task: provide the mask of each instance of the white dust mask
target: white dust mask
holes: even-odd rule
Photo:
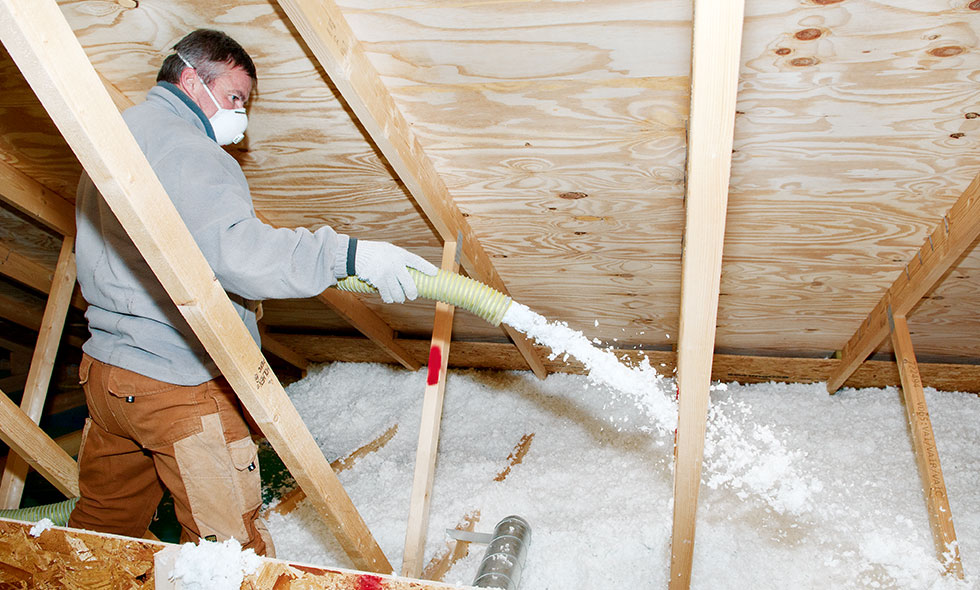
[[[248,123],[247,114],[245,108],[235,109],[226,109],[220,105],[203,79],[198,74],[198,78],[212,101],[218,109],[216,113],[209,118],[217,143],[222,146],[237,143],[242,140]],[[184,57],[177,54],[187,66],[197,71]]]

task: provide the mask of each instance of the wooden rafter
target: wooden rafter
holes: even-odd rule
[[[27,257],[23,256],[0,243],[0,273],[31,288],[46,294],[50,291],[54,275],[51,270],[39,263]],[[71,305],[77,309],[84,310],[87,304],[76,289],[72,294]]]
[[[827,380],[827,390],[831,393],[837,391],[858,367],[889,335],[888,313],[890,307],[894,316],[906,316],[939,281],[980,236],[980,174],[978,174],[928,237],[923,245],[879,301],[841,351],[841,361]]]
[[[424,392],[418,443],[409,514],[406,529],[406,537],[402,575],[414,578],[421,577],[424,564],[424,552],[428,527],[430,500],[435,469],[451,339],[455,306],[440,302],[436,306],[434,325],[431,340],[427,382]],[[455,273],[458,269],[458,263],[455,259],[457,242],[446,242],[444,247],[441,268]]]
[[[0,39],[111,208],[181,312],[270,442],[358,568],[389,573],[392,569],[281,386],[249,334],[136,143],[54,0],[1,0],[0,5]]]
[[[916,459],[925,492],[930,523],[939,559],[946,566],[946,571],[962,579],[964,575],[940,460],[927,405],[907,323],[905,316],[890,316],[890,327],[891,337],[901,378],[901,389],[911,432]]]
[[[22,411],[36,424],[40,422],[67,314],[70,306],[76,278],[76,271],[73,251],[74,237],[64,238],[41,324],[21,402]],[[0,509],[12,509],[19,507],[29,466],[23,457],[15,455],[8,459],[0,479]]]
[[[336,3],[331,0],[279,0],[280,5],[354,113],[444,242],[461,239],[461,265],[469,275],[502,292],[508,292],[491,260],[452,198],[447,188],[361,46]],[[547,373],[539,354],[524,335],[505,325],[505,329],[536,376],[543,378]]]
[[[0,438],[18,455],[25,458],[32,467],[68,498],[79,496],[78,481],[78,469],[75,461],[31,420],[4,392],[0,391]]]
[[[71,203],[59,194],[49,189],[8,163],[0,160],[0,199],[52,230],[63,236],[75,235],[74,208]]]
[[[744,0],[725,0],[718,2],[694,0],[691,94],[687,176],[686,215],[683,255],[677,379],[679,407],[674,484],[674,507],[669,588],[673,590],[689,589],[695,536],[695,521],[701,473],[718,302],[733,140]]]

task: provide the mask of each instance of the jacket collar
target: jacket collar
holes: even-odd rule
[[[161,81],[151,90],[147,97],[158,96],[175,107],[178,115],[190,120],[189,114],[194,114],[201,124],[201,127],[212,140],[216,140],[213,128],[208,118],[200,107],[193,101],[179,88],[173,84],[165,81]],[[180,104],[186,106],[192,113],[182,112]]]

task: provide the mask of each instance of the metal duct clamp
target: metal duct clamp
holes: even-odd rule
[[[530,524],[524,519],[515,515],[504,517],[496,526],[492,534],[472,533],[450,529],[446,533],[460,541],[487,543],[487,548],[472,585],[476,587],[506,590],[517,590],[524,565],[531,534]]]

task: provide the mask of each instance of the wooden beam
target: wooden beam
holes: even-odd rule
[[[795,383],[824,383],[829,372],[838,361],[831,359],[723,354],[714,354],[711,379],[725,382],[758,383],[776,382]],[[278,333],[277,337],[305,354],[312,362],[390,362],[389,358],[365,338]],[[526,364],[511,344],[463,341],[455,340],[450,367],[513,370],[526,369]],[[919,365],[924,385],[941,390],[980,393],[980,365],[974,365],[934,362]],[[867,361],[845,383],[852,388],[900,386],[900,378],[894,362]],[[613,350],[618,357],[636,363],[645,358],[662,374],[671,375],[676,365],[676,354],[668,351],[646,351],[630,349]],[[570,358],[567,363],[559,359],[545,361],[550,372],[584,374],[584,366]],[[423,356],[429,345],[429,340],[413,339],[398,339],[399,344],[417,356]],[[542,353],[547,354],[546,347],[539,347]]]
[[[418,578],[422,574],[432,486],[434,477],[447,372],[455,307],[445,303],[437,302],[429,355],[427,383],[424,392],[421,419],[409,513],[406,529],[406,536],[402,572],[403,576]],[[453,272],[458,271],[456,242],[446,242],[443,251],[441,268]]]
[[[262,348],[282,360],[301,370],[304,377],[309,366],[309,360],[304,357],[289,347],[283,344],[268,334],[265,326],[261,325],[259,327],[261,338]]]
[[[13,166],[0,160],[0,199],[52,230],[63,236],[75,234],[74,206],[62,196],[47,188]]]
[[[338,314],[403,366],[412,371],[418,370],[422,365],[415,357],[396,342],[394,332],[388,324],[353,295],[331,288],[316,296],[319,300],[330,307]]]
[[[64,238],[34,351],[20,407],[35,424],[39,423],[44,407],[53,370],[76,280],[76,269],[73,251],[74,238],[69,236]],[[0,509],[14,509],[19,507],[29,466],[23,457],[15,455],[8,458],[0,482]]]
[[[4,393],[0,390],[0,438],[15,452],[26,459],[29,464],[66,497],[71,498],[79,496],[77,463],[46,434]]]
[[[40,306],[30,302],[26,302],[6,295],[0,294],[0,318],[34,331],[39,331],[43,318],[43,310]]]
[[[12,279],[36,290],[46,294],[50,292],[54,275],[52,270],[0,244],[0,273]],[[77,289],[72,292],[71,305],[80,310],[86,310],[87,304]]]
[[[669,587],[673,590],[689,589],[695,537],[695,522],[700,482],[718,302],[733,140],[744,0],[694,0],[691,94],[687,172],[686,217],[683,250],[677,381],[679,404],[674,482],[674,508]]]
[[[54,0],[0,0],[0,39],[106,201],[176,305],[286,465],[357,567],[367,570],[389,572],[392,568],[361,518],[224,292],[123,120]]]
[[[901,388],[910,427],[914,449],[925,493],[930,523],[939,560],[945,565],[946,571],[962,579],[964,575],[940,460],[929,413],[906,319],[903,315],[891,316],[890,328],[892,341],[901,378]]]
[[[452,198],[447,188],[361,46],[336,3],[331,0],[279,0],[280,5],[354,113],[444,242],[457,240],[461,242],[461,265],[469,275],[506,294],[506,287],[485,250]],[[522,341],[518,348],[538,378],[544,378],[547,373],[543,363],[524,335],[514,330],[506,330],[516,343]]]
[[[862,362],[889,336],[888,311],[890,307],[894,315],[907,316],[924,296],[934,288],[956,262],[980,236],[980,174],[978,174],[946,214],[921,247],[842,349],[840,362],[827,379],[827,390],[831,393],[837,391]]]

